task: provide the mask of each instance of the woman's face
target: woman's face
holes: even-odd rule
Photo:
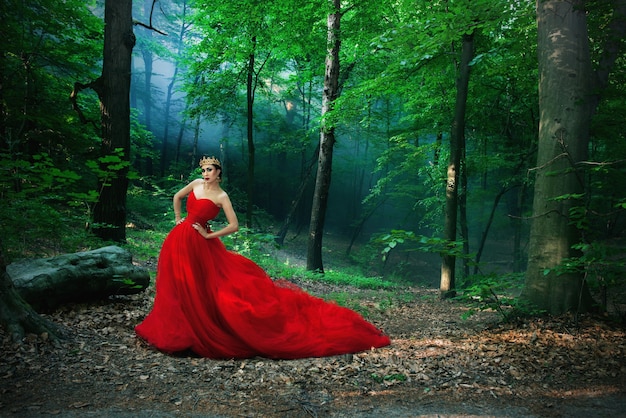
[[[210,182],[216,181],[219,175],[220,169],[216,167],[213,165],[208,164],[206,165],[201,166],[201,170],[202,176],[205,181]]]

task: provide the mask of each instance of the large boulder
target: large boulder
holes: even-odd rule
[[[18,293],[37,311],[51,310],[65,303],[94,301],[114,295],[126,295],[139,293],[149,286],[150,276],[146,268],[133,264],[130,252],[118,246],[107,246],[95,250],[62,255],[41,259],[26,259],[15,262],[7,266],[7,271]]]

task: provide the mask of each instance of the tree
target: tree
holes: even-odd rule
[[[61,244],[67,235],[66,224],[77,220],[76,207],[69,208],[68,202],[74,202],[73,192],[89,187],[79,181],[85,171],[83,161],[94,143],[92,131],[72,122],[75,115],[67,99],[67,92],[77,77],[91,76],[96,73],[94,63],[100,54],[102,21],[93,14],[84,1],[70,0],[63,2],[36,0],[28,1],[4,1],[0,9],[2,43],[0,49],[0,164],[3,168],[0,172],[0,229],[2,233],[0,248],[0,321],[14,340],[20,340],[26,333],[47,334],[51,338],[58,336],[58,330],[54,325],[38,315],[18,294],[5,269],[5,261],[25,253],[37,254]]]
[[[214,4],[203,0],[195,5],[199,7],[196,20],[202,39],[189,52],[194,55],[191,67],[192,71],[187,83],[188,99],[195,106],[189,110],[192,117],[198,114],[204,115],[213,120],[219,120],[220,116],[229,112],[245,114],[245,121],[247,160],[247,193],[246,226],[250,227],[252,223],[254,202],[256,149],[255,140],[256,130],[254,113],[256,96],[259,90],[265,88],[262,76],[267,63],[274,58],[274,51],[285,37],[281,33],[285,16],[278,12],[282,4],[268,2],[262,3],[246,0],[239,0],[237,6],[233,2]],[[240,99],[245,84],[245,106]]]
[[[144,123],[147,129],[149,130],[153,129],[152,120],[152,110],[153,106],[152,91],[153,88],[152,83],[154,56],[152,47],[153,31],[149,29],[145,29],[143,34],[145,38],[140,51],[143,58],[144,68],[144,82],[142,94],[144,117]],[[143,0],[143,16],[151,22],[155,4],[155,0]],[[161,162],[161,176],[164,176],[163,162]],[[162,155],[165,156],[165,149],[162,149]],[[164,139],[164,144],[166,143],[166,139]],[[166,120],[166,127],[167,125],[167,118]]]
[[[461,57],[458,70],[456,102],[450,137],[450,155],[447,168],[446,195],[446,204],[444,222],[444,239],[453,244],[456,239],[460,173],[462,160],[465,153],[465,118],[470,72],[470,65],[474,52],[473,33],[463,35]],[[455,256],[453,251],[445,253],[442,257],[440,291],[442,297],[455,296]]]
[[[91,87],[98,95],[100,102],[100,120],[101,136],[99,180],[98,188],[99,195],[93,209],[93,221],[92,230],[100,239],[121,242],[126,240],[126,195],[128,187],[128,176],[130,161],[130,91],[132,50],[135,44],[135,36],[132,29],[132,0],[121,0],[117,1],[107,0],[105,4],[105,17],[104,48],[102,74],[99,78],[88,84],[75,83],[74,89],[71,95],[75,103],[79,91]]]
[[[335,142],[335,128],[331,119],[332,110],[339,91],[339,76],[340,68],[339,55],[341,43],[341,34],[340,30],[342,13],[340,0],[331,0],[332,9],[327,18],[327,52],[322,103],[322,119],[320,129],[320,143],[317,172],[312,207],[308,241],[307,258],[307,270],[323,272],[322,249],[322,242],[332,170],[333,149]]]
[[[97,74],[97,66],[93,64],[101,53],[102,21],[92,14],[84,1],[68,0],[62,5],[50,0],[34,0],[26,2],[15,0],[5,0],[0,7],[0,19],[2,23],[0,53],[0,148],[12,162],[27,161],[37,153],[46,153],[59,162],[67,161],[67,154],[73,155],[73,169],[78,171],[81,164],[80,157],[93,145],[93,132],[74,123],[60,123],[59,120],[72,121],[75,116],[68,104],[67,93],[75,78]]]
[[[103,68],[97,91],[101,102],[101,116],[102,138],[101,155],[105,157],[113,155],[117,150],[121,151],[119,168],[109,181],[100,180],[100,196],[94,207],[94,233],[104,240],[123,242],[126,238],[126,195],[128,187],[128,173],[130,157],[130,101],[131,57],[135,39],[132,28],[132,0],[106,0],[105,5],[105,34]]]
[[[591,118],[599,102],[601,92],[608,84],[608,76],[616,61],[626,29],[626,0],[613,0],[613,19],[608,26],[610,34],[600,59],[598,69],[593,71],[587,27],[586,1],[537,0],[539,76],[539,144],[535,174],[535,185],[527,270],[523,297],[539,308],[553,314],[590,309],[592,301],[581,269],[567,269],[566,263],[580,254],[572,247],[583,239],[581,227],[587,214],[580,212],[587,189],[583,167],[588,155]]]

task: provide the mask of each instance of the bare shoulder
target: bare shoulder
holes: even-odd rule
[[[231,204],[230,199],[227,193],[223,190],[221,190],[216,197],[216,200],[220,206],[229,205]]]

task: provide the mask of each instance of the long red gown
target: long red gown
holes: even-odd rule
[[[220,210],[210,199],[197,199],[192,191],[187,198],[187,218],[170,232],[163,244],[159,258],[156,282],[156,295],[152,310],[135,329],[138,336],[161,351],[169,353],[190,350],[201,356],[215,359],[246,358],[258,356],[277,359],[289,359],[327,356],[364,351],[389,345],[390,339],[356,312],[310,295],[299,289],[276,285],[258,265],[243,256],[226,249],[220,239],[205,239],[191,226],[195,221],[204,224],[217,216]]]

